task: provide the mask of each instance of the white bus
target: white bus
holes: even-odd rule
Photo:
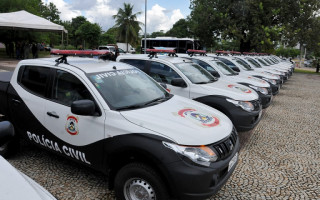
[[[154,38],[146,38],[147,42],[146,47],[148,49],[155,49],[160,48],[162,47],[175,49],[177,53],[187,53],[185,52],[189,49],[202,50],[202,47],[199,40],[197,40],[190,38],[185,38],[167,37],[158,37]],[[144,42],[145,40],[144,37],[141,41],[141,47],[143,53],[144,51]]]

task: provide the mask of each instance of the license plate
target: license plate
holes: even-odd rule
[[[228,170],[229,172],[237,161],[238,159],[238,151],[231,160],[230,160],[228,168]]]

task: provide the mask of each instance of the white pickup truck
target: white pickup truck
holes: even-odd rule
[[[205,105],[189,99],[170,94],[154,80],[138,69],[124,63],[85,58],[66,58],[67,55],[88,55],[95,56],[108,51],[67,51],[55,50],[50,53],[64,55],[60,58],[34,59],[20,61],[13,73],[8,72],[0,73],[0,112],[6,120],[12,122],[17,133],[13,141],[0,145],[0,154],[8,153],[11,147],[16,147],[18,138],[23,137],[30,142],[55,153],[104,173],[108,176],[110,188],[114,188],[117,199],[170,199],[171,196],[180,199],[204,199],[216,193],[226,182],[234,170],[238,160],[239,142],[238,135],[229,118],[217,110]]]

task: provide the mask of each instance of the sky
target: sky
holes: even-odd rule
[[[145,23],[145,0],[41,0],[45,3],[51,2],[55,4],[60,12],[61,12],[60,16],[61,20],[65,21],[67,20],[71,21],[72,18],[79,16],[83,16],[87,18],[91,23],[96,23],[100,25],[104,31],[105,31],[115,25],[115,20],[111,17],[115,15],[120,7],[123,8],[123,3],[129,3],[134,5],[133,13],[142,12],[137,19],[143,23]],[[185,18],[190,14],[189,4],[190,6],[190,0],[147,0],[147,33],[150,33],[163,30],[165,32],[172,28],[173,24],[180,19]],[[142,27],[142,32],[144,35],[144,25]]]

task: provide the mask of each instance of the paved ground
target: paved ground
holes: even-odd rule
[[[209,200],[221,199],[320,199],[320,119],[320,76],[314,75],[294,74],[292,78],[284,85],[279,94],[275,97],[271,106],[265,110],[261,122],[252,132],[245,132],[239,133],[243,144],[240,152],[239,163],[233,175],[221,191]],[[102,199],[109,200],[113,199],[113,194],[106,189],[107,181],[103,175],[62,158],[24,143],[21,153],[9,160],[9,162],[42,185],[59,199],[64,200]]]

